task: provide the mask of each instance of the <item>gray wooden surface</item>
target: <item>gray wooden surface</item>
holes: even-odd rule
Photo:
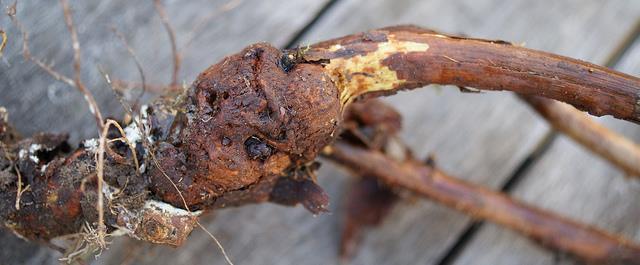
[[[512,192],[513,196],[537,206],[555,211],[583,222],[592,224],[626,236],[640,242],[640,182],[636,179],[626,178],[624,173],[589,152],[566,137],[561,135],[552,145],[544,156],[526,175],[524,181]],[[572,261],[542,250],[536,245],[506,230],[491,225],[482,229],[455,264],[546,264],[573,264]],[[637,125],[608,118],[599,118],[598,121],[635,141],[640,143],[640,129]],[[640,42],[637,42],[616,68],[624,72],[635,75],[640,75]]]
[[[591,0],[529,1],[465,0],[461,1],[431,0],[370,1],[338,0],[302,37],[302,44],[376,27],[411,23],[450,33],[523,42],[528,46],[602,64],[630,33],[640,17],[640,2],[632,0],[601,1]],[[507,93],[462,94],[452,87],[432,88],[399,94],[387,100],[403,113],[405,122],[404,138],[420,156],[434,152],[439,165],[456,176],[498,189],[539,144],[549,130],[548,126],[529,109]],[[330,193],[332,213],[313,217],[303,209],[268,205],[258,205],[220,211],[206,218],[207,227],[220,239],[236,264],[335,264],[345,187],[349,182],[346,172],[325,162],[320,171],[321,183]],[[559,137],[526,174],[513,191],[514,196],[532,203],[640,240],[640,182],[623,179],[622,173],[565,138]],[[97,72],[98,63],[121,79],[138,80],[133,63],[120,43],[108,30],[113,24],[123,32],[140,57],[151,83],[168,83],[171,70],[168,41],[150,1],[72,1],[83,47],[84,79],[97,96],[101,108],[109,115],[120,116],[119,106]],[[40,131],[69,131],[74,141],[95,135],[94,123],[81,96],[21,59],[19,40],[10,42],[0,66],[0,104],[9,108],[11,120],[25,135]],[[282,47],[319,12],[326,1],[276,1],[244,0],[238,7],[217,17],[195,42],[185,59],[181,79],[187,82],[208,65],[252,42],[268,41]],[[428,201],[402,202],[380,228],[368,234],[353,264],[434,264],[447,254],[471,221],[463,215]],[[517,235],[492,225],[483,225],[454,260],[453,264],[555,264],[554,255]],[[202,231],[195,231],[186,245],[178,249],[154,246],[127,239],[117,239],[96,263],[103,264],[224,264],[222,257],[209,238]],[[32,49],[36,56],[55,62],[59,70],[70,74],[71,52],[60,8],[54,0],[46,3],[23,1],[18,14],[32,35]],[[19,240],[7,233],[1,233],[0,264],[36,264],[55,263],[56,256],[46,249]],[[225,1],[165,1],[181,44],[191,28]],[[640,75],[640,43],[620,61],[619,70]],[[604,118],[600,120],[639,142],[640,131],[637,126]],[[0,16],[0,26],[16,37],[16,32],[5,16]],[[564,263],[574,263],[568,259],[560,259]]]

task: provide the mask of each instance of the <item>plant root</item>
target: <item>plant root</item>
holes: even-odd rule
[[[406,161],[398,161],[390,158],[378,151],[368,150],[339,141],[326,149],[324,154],[339,163],[358,170],[357,172],[372,176],[392,187],[406,189],[479,219],[493,222],[520,233],[544,246],[570,254],[586,262],[596,264],[640,264],[640,245],[620,236],[608,234],[607,232],[564,218],[550,212],[535,208],[510,198],[506,195],[451,177],[430,163],[426,164],[408,157]]]
[[[204,211],[252,203],[271,202],[287,205],[302,205],[315,215],[327,210],[328,196],[316,182],[315,171],[319,165],[315,160],[321,152],[356,170],[358,176],[379,178],[394,191],[401,188],[423,195],[476,217],[493,221],[520,232],[546,245],[594,262],[619,261],[638,264],[640,248],[630,241],[523,204],[501,194],[449,177],[434,166],[413,160],[410,152],[393,136],[400,128],[400,117],[375,103],[361,105],[353,104],[357,99],[385,95],[430,84],[449,84],[486,90],[511,90],[526,95],[540,95],[564,101],[596,115],[609,115],[636,122],[640,121],[639,93],[640,79],[584,62],[511,45],[505,42],[452,37],[409,26],[385,28],[323,42],[304,49],[282,51],[265,43],[254,44],[210,67],[200,74],[193,84],[182,91],[172,91],[141,108],[122,129],[113,128],[114,120],[104,123],[94,101],[80,80],[80,51],[67,2],[62,0],[66,23],[70,31],[74,50],[74,79],[67,78],[29,55],[28,36],[23,29],[25,56],[56,78],[84,92],[102,131],[99,138],[85,140],[79,148],[71,148],[63,134],[39,134],[21,139],[7,122],[6,111],[0,108],[0,141],[0,223],[20,236],[36,241],[46,241],[96,227],[99,240],[111,235],[124,234],[153,243],[180,246],[198,223],[196,218]],[[171,87],[176,87],[180,60],[173,35],[174,72]],[[170,36],[172,31],[160,2],[155,0],[156,7]],[[371,220],[352,220],[360,224],[372,224],[385,215],[382,208]],[[364,212],[371,212],[371,201],[363,201]],[[383,205],[392,207],[394,195]],[[371,194],[381,194],[378,186]]]

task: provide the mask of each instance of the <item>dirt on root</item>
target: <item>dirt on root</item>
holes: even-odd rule
[[[337,88],[319,65],[282,63],[288,57],[276,48],[264,43],[259,43],[246,48],[239,53],[228,57],[203,72],[188,91],[188,98],[182,107],[185,113],[179,113],[171,126],[170,137],[158,145],[156,156],[164,170],[152,169],[150,175],[152,191],[163,200],[183,208],[183,203],[167,176],[176,184],[184,196],[189,207],[201,207],[214,202],[216,198],[227,192],[246,189],[268,175],[285,175],[288,169],[302,165],[313,160],[321,148],[330,143],[336,134],[340,118],[340,107]]]

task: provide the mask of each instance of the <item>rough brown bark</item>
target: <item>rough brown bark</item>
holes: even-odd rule
[[[622,237],[611,235],[602,230],[579,223],[546,211],[532,207],[512,199],[506,195],[451,177],[434,166],[410,159],[401,162],[391,159],[379,152],[356,147],[339,141],[325,150],[328,157],[351,168],[368,175],[372,176],[392,187],[401,187],[463,212],[476,218],[491,221],[523,234],[545,246],[571,254],[585,261],[597,264],[640,264],[640,246]]]
[[[122,132],[113,128],[108,133],[104,168],[105,222],[109,232],[123,232],[137,238],[155,243],[180,245],[194,227],[196,218],[202,210],[269,201],[289,205],[302,204],[313,213],[325,211],[328,201],[327,195],[315,183],[313,160],[319,150],[334,139],[339,122],[339,107],[335,88],[318,65],[299,65],[285,72],[279,64],[283,53],[267,44],[255,44],[207,69],[184,94],[163,97],[141,108],[141,113]],[[66,144],[64,136],[42,135],[15,141],[7,133],[12,131],[4,118],[1,126],[2,152],[8,157],[2,161],[3,179],[0,218],[2,224],[18,234],[33,240],[49,240],[55,237],[79,233],[87,223],[91,227],[98,227],[96,205],[98,201],[96,171],[97,139],[86,140],[75,152]],[[15,208],[17,198],[21,198],[20,209]],[[26,189],[19,197],[15,194]]]
[[[5,133],[11,131],[5,120],[0,126],[1,151],[7,155],[0,162],[2,172],[0,216],[3,225],[32,240],[45,240],[78,232],[87,223],[92,227],[108,225],[108,232],[118,231],[154,243],[180,245],[192,229],[201,210],[269,201],[288,205],[301,204],[314,213],[324,211],[329,198],[315,182],[313,161],[322,149],[332,144],[342,128],[348,128],[348,123],[341,124],[345,110],[357,97],[388,94],[433,83],[476,87],[482,89],[509,89],[525,94],[535,94],[563,100],[596,114],[610,114],[623,119],[639,121],[637,106],[639,79],[576,60],[508,45],[503,42],[450,37],[412,27],[396,27],[367,32],[317,44],[310,49],[283,52],[265,43],[254,44],[210,67],[182,95],[168,95],[141,108],[138,117],[121,132],[113,129],[107,136],[103,183],[95,176],[96,139],[90,139],[74,152],[66,145],[64,136],[44,135],[18,140]],[[388,184],[426,194],[447,205],[461,209],[474,216],[489,219],[522,232],[548,245],[594,261],[607,260],[638,261],[638,247],[625,240],[510,200],[506,196],[453,179],[434,168],[415,161],[395,162],[379,152],[355,148],[339,142],[333,148],[333,156],[360,171],[387,180]],[[96,224],[98,215],[95,208],[98,194],[105,194],[105,224]],[[372,115],[365,117],[348,117],[364,124],[389,117]],[[374,150],[381,149],[375,143],[385,143],[374,138],[367,140],[366,146]],[[394,130],[399,126],[391,116],[387,127]]]
[[[430,84],[454,85],[485,90],[509,90],[527,95],[538,95],[566,102],[580,109],[597,116],[612,115],[617,118],[640,123],[640,79],[593,64],[557,55],[516,46],[504,41],[494,41],[447,36],[439,33],[412,26],[401,26],[374,30],[318,43],[305,52],[303,58],[308,61],[319,62],[323,64],[338,86],[343,96],[343,100],[367,94],[373,95],[392,94],[402,89],[411,89]]]
[[[640,147],[635,143],[598,123],[584,113],[579,111],[571,106],[551,99],[534,96],[524,96],[519,96],[534,109],[552,125],[556,129],[567,135],[579,143],[586,148],[599,155],[624,171],[629,176],[636,177],[640,177]]]
[[[245,190],[266,176],[280,176],[293,169],[313,161],[320,149],[330,143],[337,134],[340,117],[340,106],[336,100],[337,91],[320,66],[311,64],[301,64],[287,72],[280,67],[281,52],[272,46],[260,43],[247,47],[239,53],[228,57],[203,72],[184,96],[185,101],[174,104],[173,110],[162,114],[163,105],[153,108],[158,117],[164,116],[164,126],[153,125],[164,135],[156,141],[157,151],[156,156],[160,165],[167,166],[162,170],[152,166],[150,175],[152,192],[161,198],[177,207],[204,208],[226,192]],[[176,194],[176,188],[168,180],[174,182],[186,201]]]

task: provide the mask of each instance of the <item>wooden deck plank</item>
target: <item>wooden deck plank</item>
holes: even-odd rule
[[[115,27],[124,34],[136,52],[146,72],[147,82],[168,84],[171,78],[172,66],[169,40],[151,1],[72,1],[75,21],[78,27],[84,65],[83,80],[93,92],[106,115],[121,116],[121,107],[106,84],[98,69],[99,64],[115,78],[139,82],[139,77],[133,61],[124,48],[121,42],[109,29]],[[235,0],[199,0],[185,2],[167,1],[166,9],[177,34],[178,46],[183,46],[192,28],[224,4],[232,1],[241,3],[231,11],[215,16],[194,41],[184,59],[180,82],[190,83],[198,73],[227,55],[255,42],[264,41],[281,46],[285,45],[301,27],[311,20],[326,1],[291,1],[284,10],[279,1]],[[2,82],[0,104],[10,109],[10,120],[26,135],[43,131],[69,131],[73,141],[96,135],[94,123],[82,96],[62,83],[56,82],[32,64],[23,60],[21,52],[21,37],[11,24],[7,16],[1,16],[1,22],[11,38],[5,50],[6,62],[1,64],[0,78]],[[55,64],[57,69],[66,74],[72,74],[72,58],[71,45],[58,2],[52,1],[44,4],[25,1],[19,3],[19,17],[30,33],[31,50],[36,57]]]
[[[525,42],[527,46],[600,63],[632,27],[640,6],[637,2],[629,1],[598,2],[570,1],[541,2],[529,1],[419,1],[396,1],[392,2],[344,0],[305,38],[309,42],[382,26],[405,23],[417,24],[445,32],[464,33],[475,37],[498,38],[519,42]],[[547,131],[546,125],[522,104],[506,93],[462,94],[454,88],[447,87],[441,90],[431,89],[402,93],[387,100],[402,112],[405,122],[404,138],[422,157],[428,152],[435,153],[437,163],[453,174],[494,188],[500,186]],[[402,204],[383,225],[381,229],[373,232],[368,236],[354,264],[430,264],[436,261],[455,240],[470,220],[462,215],[428,201],[411,204]]]
[[[552,145],[549,150],[535,166],[526,174],[524,179],[512,193],[515,197],[539,206],[628,237],[640,242],[640,190],[640,181],[635,178],[625,178],[624,173],[605,161],[597,157],[565,136],[560,136]],[[483,228],[471,242],[455,264],[575,264],[574,260],[562,257],[558,263],[556,253],[543,249],[531,242],[503,229],[492,225]],[[600,123],[630,138],[636,143],[640,142],[640,126],[631,123],[607,118],[597,118]],[[623,58],[618,69],[636,76],[640,74],[640,40],[634,46]]]
[[[153,1],[119,1],[71,1],[75,21],[78,27],[83,59],[83,79],[93,92],[106,116],[121,117],[121,107],[97,70],[98,63],[111,73],[113,78],[135,81],[140,79],[133,62],[121,43],[109,29],[114,25],[124,34],[142,62],[148,82],[168,84],[171,73],[171,57],[168,38],[153,7]],[[0,18],[0,27],[6,30],[10,39],[0,62],[0,105],[8,108],[11,122],[26,136],[40,131],[57,132],[70,132],[72,141],[96,136],[95,123],[81,95],[75,90],[55,81],[32,64],[23,60],[21,52],[21,36],[11,24],[8,17],[3,14]],[[207,27],[194,42],[189,53],[185,55],[181,79],[188,83],[201,71],[224,56],[237,51],[246,45],[264,40],[283,47],[298,30],[311,20],[327,1],[307,0],[290,2],[283,4],[277,0],[244,0],[233,10],[217,16],[208,23]],[[49,62],[54,62],[58,70],[67,74],[71,74],[71,46],[58,1],[18,1],[18,17],[31,34],[31,50],[35,56]],[[175,27],[180,47],[186,42],[187,34],[202,19],[230,0],[199,0],[195,1],[164,1],[171,21]],[[0,253],[0,264],[58,264],[49,250],[24,242],[6,231],[0,234],[2,245]],[[107,251],[101,257],[109,264],[119,264],[121,252]],[[205,253],[189,252],[188,247],[177,252],[197,256],[211,257],[206,252],[218,252],[207,240]],[[2,13],[6,6],[14,1],[2,1]],[[238,257],[239,264],[248,264]],[[235,256],[242,257],[241,253],[234,251]]]
[[[600,62],[634,22],[628,18],[638,10],[632,1],[612,1],[605,3],[568,0],[542,4],[529,1],[464,1],[452,4],[447,1],[405,1],[368,3],[363,9],[357,6],[364,1],[341,0],[321,22],[308,39],[319,39],[376,27],[404,23],[414,23],[449,32],[528,42],[527,46]],[[405,138],[424,155],[428,151],[436,152],[442,165],[448,170],[472,180],[495,187],[499,185],[514,167],[531,149],[548,127],[508,95],[495,93],[479,95],[462,95],[446,87],[440,94],[427,90],[402,94],[391,99],[404,113],[413,112],[404,118],[407,124]],[[345,185],[348,181],[343,172],[325,164],[320,173],[322,185],[331,193],[333,214],[313,217],[303,209],[268,205],[250,206],[222,211],[208,221],[207,227],[221,240],[236,264],[335,264],[341,217],[340,209]],[[382,228],[368,236],[364,247],[355,264],[430,264],[456,237],[460,230],[469,220],[454,212],[429,202],[421,201],[415,204],[403,203]],[[206,33],[191,59],[187,59],[186,80],[224,54],[237,50],[251,41],[268,40],[280,45],[322,4],[314,1],[283,3],[276,1],[251,1],[218,20],[211,33]],[[62,121],[53,119],[56,113],[66,115],[65,126],[84,126],[85,130],[74,134],[74,139],[94,135],[92,120],[79,97],[72,91],[59,96],[62,87],[48,93],[26,96],[0,97],[0,105],[12,102],[13,121],[20,123],[20,129],[28,133],[43,130],[67,130]],[[119,264],[126,260],[130,264],[223,264],[223,259],[209,238],[200,231],[196,231],[181,249],[152,246],[120,238],[102,256],[97,264]],[[166,39],[156,17],[141,18],[117,9],[94,4],[107,18],[87,20],[102,26],[112,19],[137,26],[121,29],[131,38],[133,47],[145,47],[148,41],[159,49],[138,51],[153,81],[167,81],[169,74],[169,57]],[[128,58],[117,41],[106,41],[104,36],[93,38],[85,36],[87,63],[92,68],[99,57],[105,60],[104,65],[112,65]],[[35,72],[28,69],[0,75],[0,80],[12,79],[10,88],[22,87],[30,89],[19,93],[36,93],[52,83],[47,77],[28,77]],[[178,33],[188,28],[190,19],[203,10],[195,4],[181,7],[171,8]],[[136,80],[134,68],[127,66],[114,72],[123,78]],[[99,95],[104,105],[114,111],[119,108],[106,91]],[[43,37],[43,42],[60,39],[57,35],[67,33],[61,24],[58,29]],[[58,107],[48,107],[36,100],[49,95],[58,100]],[[152,7],[145,5],[133,13],[153,14]],[[89,69],[92,84],[101,84],[96,71]],[[111,54],[109,49],[119,52],[112,58],[102,58],[100,54]],[[36,112],[21,108],[18,103],[29,104]],[[55,61],[69,60],[71,54],[67,53]],[[41,44],[55,54],[59,48]],[[50,119],[57,128],[42,123]],[[575,42],[588,43],[576,48]],[[626,2],[630,7],[619,8]],[[66,42],[59,46],[66,50]],[[43,20],[54,19],[48,15]]]

